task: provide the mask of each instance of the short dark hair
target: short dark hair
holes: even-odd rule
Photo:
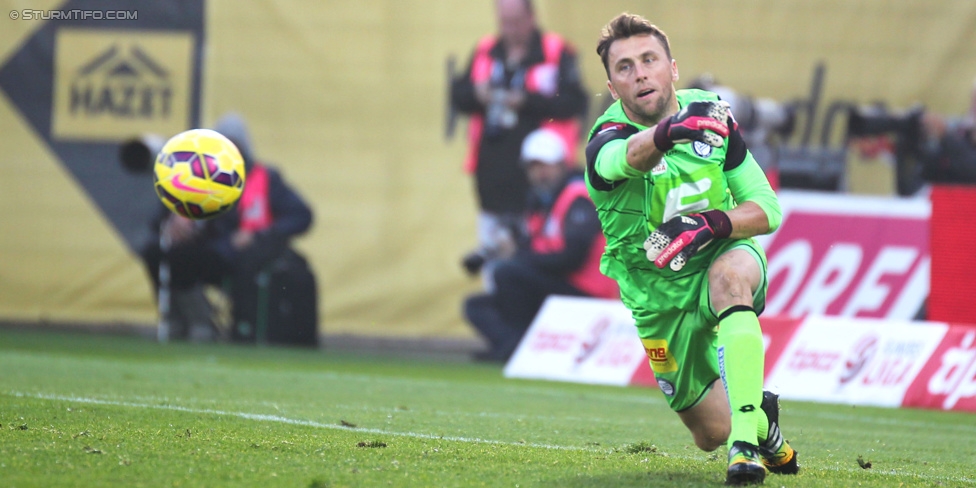
[[[608,76],[610,72],[608,62],[609,50],[613,42],[639,35],[653,35],[661,42],[669,59],[672,59],[668,37],[665,32],[641,16],[622,12],[603,27],[600,38],[597,45],[596,52],[600,56]]]

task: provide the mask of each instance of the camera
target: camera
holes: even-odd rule
[[[929,178],[931,172],[927,169],[929,158],[925,147],[926,143],[922,123],[924,108],[918,105],[904,111],[890,111],[881,103],[875,105],[850,107],[848,110],[846,139],[883,136],[888,135],[893,137],[896,178],[896,190],[899,195],[906,196],[916,193]]]
[[[461,265],[469,275],[477,275],[489,258],[484,251],[479,249],[479,250],[472,251],[462,257]]]
[[[490,102],[486,110],[485,123],[485,133],[486,137],[496,137],[502,133],[502,131],[510,129],[518,124],[518,117],[517,113],[506,105],[506,101],[508,97],[508,91],[496,88],[491,91]]]
[[[123,142],[119,147],[119,160],[123,168],[130,173],[139,174],[150,174],[153,170],[153,166],[156,156],[160,152],[166,141],[164,137],[154,134],[145,134],[138,137]]]
[[[705,73],[696,78],[689,84],[688,88],[707,90],[717,94],[723,100],[727,101],[744,136],[748,134],[755,134],[758,139],[765,139],[771,135],[775,135],[782,139],[786,139],[793,133],[796,123],[796,107],[792,104],[782,104],[771,99],[754,97],[741,94],[729,87],[719,84],[711,74]]]
[[[865,107],[854,107],[848,112],[847,129],[847,137],[862,137],[889,134],[893,134],[904,139],[907,144],[906,149],[917,150],[922,142],[922,131],[921,120],[924,110],[920,105],[903,112],[890,112],[883,104],[876,104]]]

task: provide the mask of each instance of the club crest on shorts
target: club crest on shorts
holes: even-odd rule
[[[658,378],[657,381],[659,387],[664,394],[669,397],[674,396],[675,392],[674,385],[670,382],[664,379]]]
[[[693,141],[693,149],[696,154],[702,158],[708,158],[712,154],[713,148],[712,146],[706,143],[699,141]]]

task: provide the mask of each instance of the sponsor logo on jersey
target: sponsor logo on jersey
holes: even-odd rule
[[[658,164],[654,166],[651,170],[651,175],[657,176],[663,174],[667,171],[667,162],[663,157]]]
[[[620,123],[608,122],[603,124],[597,134],[601,134],[608,131],[615,130],[620,130],[626,127],[626,124]]]
[[[678,367],[677,363],[674,357],[670,352],[667,341],[662,339],[641,339],[647,355],[651,367],[654,373],[668,373],[677,371]]]
[[[713,147],[706,143],[698,141],[693,141],[693,148],[695,153],[702,158],[708,158],[712,153]]]

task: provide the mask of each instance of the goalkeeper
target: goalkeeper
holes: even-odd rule
[[[620,14],[604,27],[597,49],[607,73],[610,93],[616,100],[594,124],[586,150],[588,190],[596,206],[607,241],[600,271],[619,282],[622,300],[632,313],[660,388],[701,449],[711,451],[728,443],[727,484],[758,483],[770,472],[792,474],[798,471],[796,454],[778,431],[778,397],[763,390],[764,348],[758,316],[764,306],[767,283],[765,253],[751,237],[776,230],[782,218],[779,203],[764,174],[747,149],[726,104],[710,91],[674,89],[679,74],[665,33],[638,15]]]

